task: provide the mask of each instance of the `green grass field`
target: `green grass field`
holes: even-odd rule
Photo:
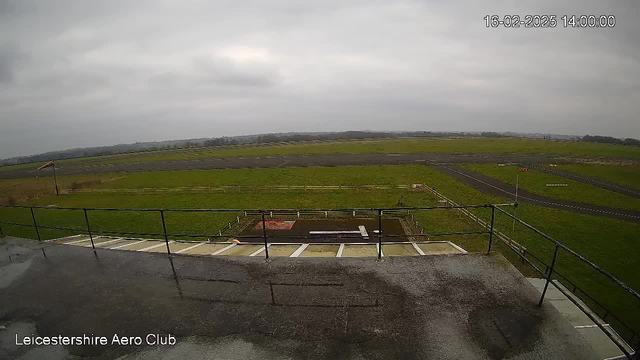
[[[417,165],[375,166],[329,168],[187,171],[132,174],[101,186],[113,187],[196,186],[219,184],[379,184],[426,183],[461,204],[475,204],[502,202],[506,200],[484,194],[428,167]],[[132,195],[83,193],[61,196],[48,196],[25,203],[36,205],[57,205],[63,207],[144,208],[338,208],[361,207],[394,207],[403,192],[405,206],[424,206],[439,205],[435,197],[428,193],[404,191],[342,191],[296,192],[268,191],[221,193]],[[575,250],[636,289],[640,289],[640,280],[635,273],[640,255],[640,243],[636,242],[640,224],[579,214],[529,205],[520,205],[517,210],[518,216]],[[640,325],[640,311],[637,303],[599,276],[596,272],[564,254],[560,254],[557,269],[616,313],[623,314],[628,323]],[[91,212],[90,218],[93,230],[162,233],[159,213]],[[167,229],[172,234],[196,233],[213,234],[240,214],[166,213]],[[448,210],[419,211],[415,215],[427,232],[476,231],[479,227],[458,212]],[[531,252],[549,263],[553,252],[553,245],[519,224],[512,230],[512,222],[507,216],[499,214],[496,219],[496,227],[527,247]],[[84,228],[85,222],[81,211],[37,209],[36,215],[40,225]],[[0,219],[31,224],[30,210],[0,208]],[[485,251],[488,237],[481,235],[470,238],[450,238],[470,251]],[[6,234],[35,238],[33,229],[3,225]],[[497,243],[496,248],[502,250],[526,275],[532,272],[519,264],[509,252]],[[45,238],[58,237],[69,233],[55,230],[41,230]],[[476,213],[486,219],[490,217],[488,209],[478,209]]]
[[[299,142],[218,147],[214,148],[200,148],[181,150],[163,150],[148,152],[99,156],[65,160],[59,162],[89,162],[96,165],[110,164],[139,161],[158,161],[250,156],[287,155],[350,154],[405,153],[494,153],[498,154],[517,153],[562,155],[604,156],[609,157],[640,158],[640,148],[618,145],[552,140],[504,138],[500,139],[484,138],[423,138],[419,139],[401,139],[313,142]],[[0,172],[20,168],[37,167],[38,163],[0,167]]]
[[[355,154],[401,153],[519,153],[565,155],[583,155],[621,157],[640,158],[640,148],[601,144],[561,141],[522,139],[502,139],[468,138],[444,139],[432,139],[372,140],[341,142],[311,143],[293,143],[285,145],[250,147],[242,147],[226,149],[210,149],[204,148],[200,151],[179,152],[139,157],[129,157],[125,159],[110,160],[94,163],[101,164],[140,161],[159,161],[225,157],[284,155]]]
[[[473,171],[484,174],[512,185],[515,187],[516,183],[516,177],[518,175],[519,187],[528,191],[553,198],[623,209],[636,210],[640,210],[640,199],[638,199],[562,177],[533,170],[525,172],[521,172],[519,166],[506,166],[500,167],[495,164],[465,164],[464,167]],[[549,187],[545,184],[559,184],[557,183],[568,184],[568,187]]]
[[[27,199],[55,194],[55,187],[53,177],[38,177],[15,179],[4,179],[0,180],[0,204],[8,204],[11,198],[16,201],[21,202]],[[58,186],[60,190],[68,189],[80,186],[95,186],[102,181],[111,181],[125,176],[125,174],[101,174],[97,175],[75,175],[58,177]]]
[[[636,166],[619,166],[597,165],[596,164],[590,165],[582,165],[572,164],[570,165],[558,165],[558,169],[571,171],[577,173],[590,176],[604,180],[640,189],[640,167]]]
[[[366,166],[332,167],[281,168],[263,169],[239,169],[151,172],[127,174],[125,178],[100,185],[101,188],[185,187],[200,186],[231,185],[366,185],[370,184],[381,185],[424,183],[428,180],[424,171],[425,167],[421,165],[408,165],[404,166]],[[396,168],[400,171],[392,171]]]

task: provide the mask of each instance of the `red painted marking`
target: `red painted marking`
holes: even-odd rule
[[[265,226],[267,230],[291,230],[295,223],[295,221],[272,220],[267,220],[269,221],[265,221]],[[257,230],[261,230],[263,227],[263,225],[261,221],[260,221],[255,225],[254,229]]]

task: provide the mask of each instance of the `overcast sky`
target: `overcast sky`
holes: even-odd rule
[[[271,132],[365,130],[510,131],[608,135],[640,138],[640,1],[482,1],[455,2],[432,0],[413,1],[339,0],[174,1],[0,0],[0,158],[78,147],[185,138],[226,136]],[[485,28],[484,16],[488,14],[557,14],[559,25],[554,29],[530,29]],[[564,29],[560,17],[565,14],[614,14],[618,20],[614,29]]]

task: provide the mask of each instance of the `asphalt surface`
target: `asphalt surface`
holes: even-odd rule
[[[640,223],[640,212],[636,211],[599,206],[547,197],[529,192],[520,188],[518,191],[518,202],[523,203],[528,203],[540,206],[560,209],[574,212],[635,222]],[[453,165],[432,165],[433,168],[451,177],[480,191],[511,200],[515,200],[515,190],[513,186],[483,174],[464,168]]]
[[[379,261],[372,259],[278,259],[271,261],[245,257],[197,257],[102,250],[95,257],[91,249],[47,243],[45,259],[36,243],[10,238],[0,239],[0,359],[11,359],[218,359],[596,359],[590,347],[550,303],[537,308],[538,294],[528,281],[499,254],[485,255],[429,256],[396,258]],[[111,341],[114,334],[146,338],[147,333],[176,337],[176,345],[107,346],[16,346],[16,336],[75,336],[85,334],[105,336]]]
[[[342,155],[275,156],[252,157],[212,158],[188,160],[137,162],[97,165],[81,162],[56,164],[56,174],[60,175],[129,172],[183,170],[228,169],[326,166],[387,165],[412,164],[418,164],[426,162],[453,163],[495,163],[498,155],[492,154],[346,154]],[[565,163],[569,161],[558,157],[543,155],[509,154],[500,154],[500,161],[511,162],[544,163],[552,162]],[[39,176],[53,176],[52,168],[37,171],[34,167],[33,169],[24,169],[0,171],[0,178],[19,178]]]

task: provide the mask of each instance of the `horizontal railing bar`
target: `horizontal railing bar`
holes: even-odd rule
[[[466,235],[471,235],[488,234],[491,232],[487,231],[478,231],[474,232],[464,232],[442,233],[433,233],[417,234],[413,235],[403,234],[384,234],[383,232],[383,237],[410,237],[433,236],[443,236]],[[373,234],[377,235],[377,232]]]
[[[14,225],[17,226],[31,227],[33,228],[36,227],[32,224],[25,224],[9,222],[0,222],[0,224]]]
[[[588,316],[593,323],[610,338],[619,349],[630,359],[632,359],[632,356],[626,348],[626,347],[621,344],[616,340],[614,335],[605,328],[598,320],[598,319],[583,307],[578,301],[567,295],[565,293],[558,284],[553,281],[550,282],[562,293],[566,295],[564,296],[568,299],[584,313]]]
[[[502,210],[499,206],[495,206],[498,210],[507,215],[521,224],[540,235],[566,251],[570,254],[574,256],[593,268],[631,294],[635,297],[640,300],[640,294],[617,278],[608,272],[604,270],[592,262],[583,257],[583,256],[572,250],[563,244],[553,239],[553,238],[518,218],[503,209]]]
[[[12,205],[0,205],[3,208],[31,208],[35,209],[62,210],[112,211],[145,211],[184,212],[250,212],[267,213],[271,212],[275,213],[288,212],[339,212],[368,211],[380,211],[417,210],[451,209],[470,208],[489,208],[493,206],[514,206],[514,203],[507,203],[503,204],[466,205],[448,206],[414,207],[378,208],[350,208],[328,209],[175,209],[153,208],[144,209],[126,208],[88,208],[66,207],[34,206]]]
[[[607,308],[590,295],[580,288],[572,281],[565,276],[560,273],[556,270],[554,270],[554,273],[579,291],[591,301],[602,309],[608,312]],[[544,276],[546,271],[543,271],[531,262],[528,258],[524,256],[515,249],[507,244],[504,244],[517,255],[530,265],[535,271]],[[621,325],[625,327],[627,331],[636,336],[635,332],[630,326],[625,323],[617,316],[613,313],[609,311],[609,316],[611,316],[618,321]],[[527,251],[528,256],[534,258],[541,264],[548,268],[547,264],[535,256],[531,253]]]

